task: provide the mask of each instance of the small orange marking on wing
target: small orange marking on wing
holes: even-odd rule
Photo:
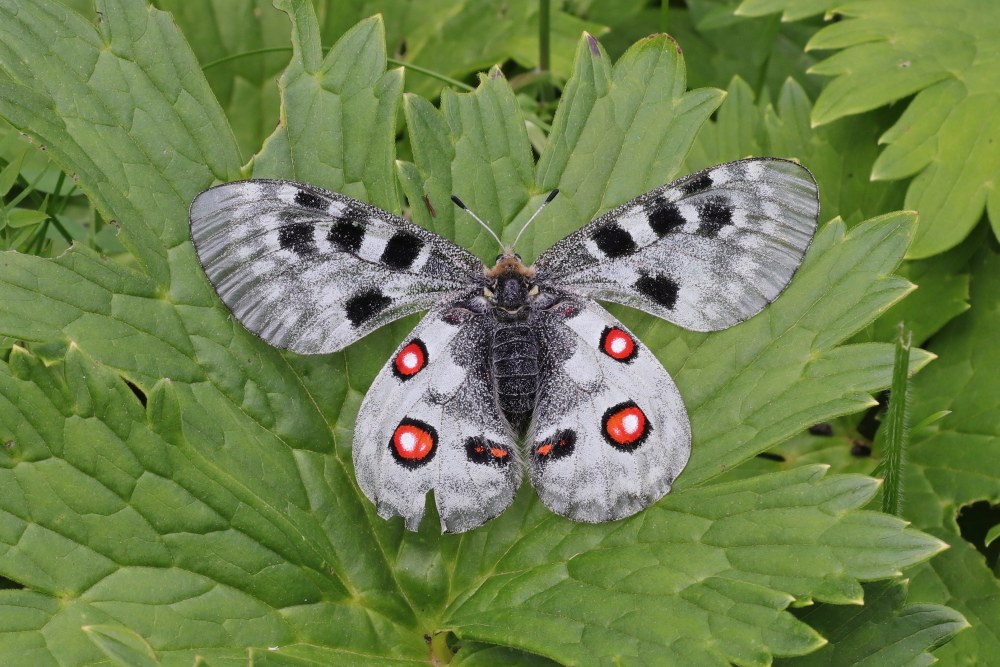
[[[554,446],[550,443],[545,443],[537,448],[537,454],[544,456],[548,456],[551,452]]]
[[[502,458],[507,457],[509,453],[506,449],[493,447],[490,451],[493,457],[496,458]]]

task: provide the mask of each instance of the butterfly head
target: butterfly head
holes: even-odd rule
[[[484,271],[485,282],[483,295],[500,319],[517,319],[527,315],[530,304],[539,294],[539,288],[534,282],[535,271],[533,267],[526,267],[520,256],[511,249],[506,249],[497,257],[494,267]]]

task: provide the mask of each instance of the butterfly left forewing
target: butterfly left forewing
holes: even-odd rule
[[[539,316],[537,328],[543,344],[542,374],[533,421],[527,440],[529,476],[542,502],[552,511],[577,521],[600,522],[618,519],[636,513],[666,494],[688,460],[690,449],[690,426],[682,400],[670,376],[647,348],[618,321],[597,304],[586,299],[569,299]]]
[[[427,309],[452,290],[466,288],[481,276],[481,262],[472,255],[439,236],[376,207],[318,187],[290,181],[259,179],[222,184],[197,195],[190,209],[191,238],[208,277],[224,303],[245,327],[271,344],[308,355],[339,350],[382,325],[409,314]]]
[[[358,483],[383,518],[402,516],[408,529],[416,530],[423,516],[427,491],[433,491],[443,532],[462,532],[475,528],[501,513],[512,501],[521,479],[521,466],[513,438],[497,407],[488,359],[492,317],[469,311],[459,299],[435,306],[403,342],[374,381],[363,402],[356,422],[353,455]]]

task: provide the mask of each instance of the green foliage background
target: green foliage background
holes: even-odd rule
[[[665,9],[645,1],[566,0],[551,7],[549,70],[539,71],[540,3],[533,0],[380,1],[227,0],[88,0],[0,1],[0,304],[0,665],[631,664],[988,664],[1000,651],[1000,414],[995,337],[1000,328],[999,205],[999,11],[994,1],[693,0]],[[389,350],[416,321],[410,317],[332,356],[305,358],[271,349],[235,323],[207,285],[188,239],[186,209],[193,196],[215,182],[265,175],[311,182],[404,214],[489,259],[492,244],[447,203],[457,193],[507,240],[552,187],[563,191],[519,248],[527,259],[601,212],[691,170],[752,154],[797,158],[815,173],[821,187],[823,226],[788,292],[758,317],[723,333],[695,334],[622,308],[615,309],[674,375],[693,420],[694,455],[672,494],[634,518],[602,526],[576,525],[546,511],[527,488],[503,516],[468,535],[439,535],[432,515],[416,535],[378,518],[354,482],[349,443],[359,402]],[[876,397],[891,384],[897,323],[902,320],[921,347],[910,354],[912,442],[903,459],[902,518],[881,514],[875,468],[886,452]]]

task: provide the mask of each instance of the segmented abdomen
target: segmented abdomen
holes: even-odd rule
[[[539,364],[539,350],[537,341],[531,328],[523,323],[513,323],[499,326],[495,332],[492,347],[492,358],[495,383],[501,409],[513,428],[520,433],[527,427],[535,404],[535,397],[538,386]]]

